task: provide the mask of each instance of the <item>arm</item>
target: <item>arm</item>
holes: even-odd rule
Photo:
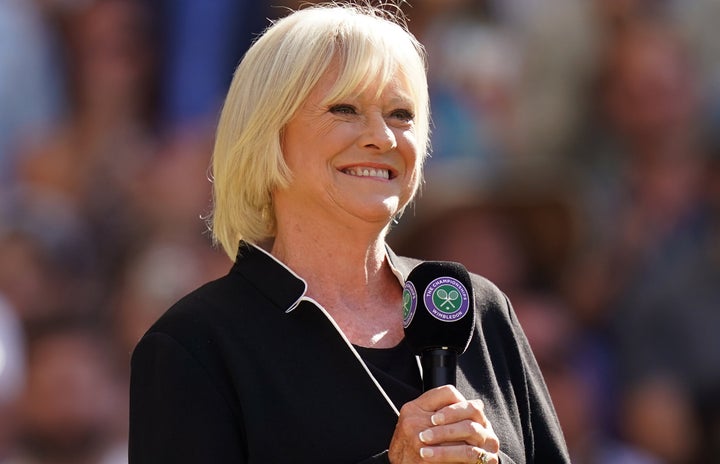
[[[203,366],[173,338],[163,333],[151,333],[143,338],[134,351],[131,366],[129,464],[196,464],[228,462],[239,463],[246,462],[244,447],[244,433],[237,418]]]

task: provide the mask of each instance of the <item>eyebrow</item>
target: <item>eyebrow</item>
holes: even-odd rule
[[[415,107],[415,103],[413,99],[408,95],[404,94],[399,95],[391,98],[388,102],[392,105],[398,105]]]

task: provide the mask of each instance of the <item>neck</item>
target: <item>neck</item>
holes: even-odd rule
[[[276,238],[272,246],[271,253],[300,275],[308,284],[307,294],[323,306],[332,316],[351,342],[364,346],[389,347],[398,343],[403,336],[401,306],[402,286],[390,269],[385,248],[385,228],[374,234],[362,234],[356,231],[341,230],[337,227],[320,227],[303,223],[290,227],[279,220]]]
[[[386,253],[385,249],[384,232],[374,236],[359,237],[351,231],[332,231],[325,228],[313,228],[311,232],[305,225],[299,233],[292,233],[299,229],[279,226],[271,251],[272,254],[285,263],[308,282],[308,291],[313,298],[315,293],[320,291],[327,293],[334,290],[337,294],[347,294],[349,288],[366,293],[364,287],[375,284],[382,279]]]

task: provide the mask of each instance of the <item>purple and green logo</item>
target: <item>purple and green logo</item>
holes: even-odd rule
[[[451,277],[439,277],[430,282],[426,288],[424,294],[424,302],[427,309],[434,318],[446,322],[453,322],[459,320],[467,314],[470,304],[468,292],[464,285],[459,281]]]
[[[405,284],[402,297],[403,301],[403,325],[406,329],[410,324],[415,314],[418,299],[416,289],[413,283],[408,280]]]

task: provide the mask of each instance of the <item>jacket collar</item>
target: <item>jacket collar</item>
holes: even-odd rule
[[[259,246],[242,242],[238,251],[238,255],[231,272],[239,274],[256,288],[280,310],[288,313],[295,309],[306,296],[307,282],[303,279],[284,263]],[[405,279],[414,266],[418,264],[418,260],[398,256],[386,245],[386,253],[392,270],[398,279],[400,285],[404,285]]]

